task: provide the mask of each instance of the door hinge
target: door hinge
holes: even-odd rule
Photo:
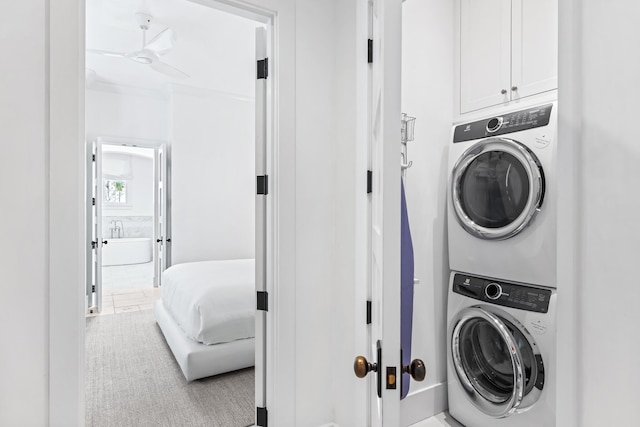
[[[268,311],[268,293],[264,291],[257,291],[257,310],[264,311]]]
[[[372,301],[368,301],[370,300],[366,301],[366,324],[371,324],[372,322]]]
[[[91,292],[94,293],[95,293],[96,289],[95,285],[92,285],[91,288]]]
[[[267,408],[263,407],[257,407],[256,425],[260,427],[268,427],[268,413]]]
[[[96,200],[94,196],[92,199],[92,206],[95,206],[96,204]]]
[[[372,39],[368,39],[368,53],[367,62],[369,63],[373,63],[373,41]]]
[[[267,195],[268,193],[268,175],[263,175],[261,176],[257,176],[257,194],[260,195]]]
[[[257,79],[266,79],[268,76],[268,58],[264,58],[266,59],[258,60],[257,63]]]
[[[98,242],[96,241],[91,241],[91,247],[92,249],[96,249],[97,245]]]
[[[94,154],[92,154],[92,162],[95,162],[96,160],[96,155]]]
[[[371,170],[367,170],[367,194],[373,193],[372,192],[372,172]]]

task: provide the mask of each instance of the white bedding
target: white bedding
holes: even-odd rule
[[[207,344],[216,344],[255,337],[255,264],[253,259],[242,260],[208,261],[173,265],[162,273],[161,298],[166,309],[189,338]]]

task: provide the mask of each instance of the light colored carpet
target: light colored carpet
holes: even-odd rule
[[[187,383],[184,378],[153,316],[153,311],[142,311],[109,316],[87,317],[85,390],[86,396],[86,425],[93,427],[141,427],[145,426],[190,427],[206,426],[211,427],[241,427],[253,425],[255,409],[254,398],[254,368],[247,369]]]

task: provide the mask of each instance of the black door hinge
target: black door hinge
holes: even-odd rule
[[[266,59],[258,60],[257,63],[257,79],[266,79],[268,76],[268,58],[264,58]]]
[[[372,172],[371,170],[367,170],[367,194],[373,193],[372,192]]]
[[[373,63],[373,41],[372,39],[368,39],[368,57],[367,59],[368,63]]]
[[[96,249],[97,245],[97,241],[91,241],[91,247],[92,249]]]
[[[96,290],[95,285],[92,285],[91,288],[91,292],[94,293],[95,293]]]
[[[263,291],[257,291],[257,310],[264,311],[268,311],[268,293]]]
[[[96,200],[94,196],[92,199],[92,206],[95,206],[96,204]]]
[[[257,407],[256,425],[260,427],[268,427],[268,413],[267,408],[259,407]]]
[[[366,301],[366,324],[371,324],[372,322],[372,301]]]
[[[95,162],[96,160],[96,155],[94,154],[92,154],[92,162]]]
[[[268,193],[268,175],[263,175],[261,176],[257,176],[257,194],[260,195],[267,195]]]

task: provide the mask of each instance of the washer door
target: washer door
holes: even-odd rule
[[[462,310],[454,320],[454,328],[452,334],[451,347],[454,366],[458,377],[470,400],[480,411],[492,417],[501,418],[526,410],[537,401],[544,385],[544,368],[542,358],[535,342],[523,325],[505,312],[488,306],[474,306]]]
[[[531,221],[541,206],[544,195],[544,175],[538,159],[527,147],[516,141],[504,138],[490,138],[475,144],[464,153],[454,167],[452,178],[452,200],[457,219],[463,228],[476,237],[491,240],[507,239],[522,231]]]

